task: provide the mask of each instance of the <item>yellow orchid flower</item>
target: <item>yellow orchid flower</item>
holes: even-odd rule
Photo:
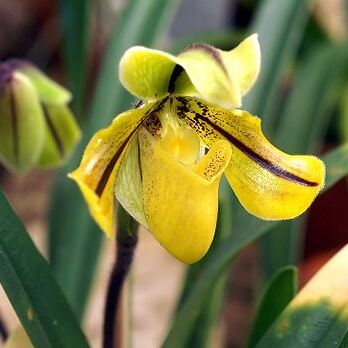
[[[113,238],[115,229],[115,196],[121,205],[139,222],[149,229],[160,243],[174,256],[186,263],[194,263],[203,257],[211,244],[216,226],[218,203],[218,189],[220,178],[224,173],[242,205],[252,214],[266,220],[290,219],[299,215],[307,209],[324,184],[325,168],[322,161],[312,156],[295,156],[286,154],[271,145],[262,133],[259,118],[236,108],[240,106],[242,98],[254,84],[260,70],[260,50],[257,35],[254,34],[243,41],[240,45],[228,52],[203,44],[191,45],[177,56],[142,47],[131,47],[121,59],[119,71],[121,81],[125,88],[143,100],[137,108],[127,111],[116,117],[111,125],[95,134],[86,149],[79,168],[70,174],[80,187],[93,217],[107,235]]]

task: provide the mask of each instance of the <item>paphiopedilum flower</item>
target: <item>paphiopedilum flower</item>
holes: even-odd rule
[[[271,145],[262,133],[259,118],[239,109],[242,98],[254,84],[260,69],[260,49],[255,33],[231,51],[226,52],[207,45],[199,44],[190,46],[177,56],[142,47],[131,47],[121,59],[119,71],[121,81],[125,88],[143,100],[138,107],[118,115],[109,127],[96,133],[87,147],[80,165],[71,175],[81,188],[93,217],[109,237],[113,237],[115,229],[114,195],[122,206],[139,222],[150,230],[158,241],[174,256],[187,263],[193,263],[203,257],[211,244],[216,226],[218,203],[218,187],[221,176],[225,174],[240,202],[252,214],[266,220],[292,219],[305,211],[323,186],[325,173],[324,164],[317,157],[288,155]]]

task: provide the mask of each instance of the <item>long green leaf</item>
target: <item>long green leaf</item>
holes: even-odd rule
[[[102,234],[90,218],[80,193],[76,186],[66,178],[66,173],[77,166],[81,158],[83,149],[94,132],[110,122],[114,114],[130,106],[131,97],[124,91],[117,78],[117,64],[123,52],[132,45],[140,44],[152,46],[163,33],[170,20],[173,11],[181,0],[131,0],[127,3],[110,39],[100,71],[92,104],[82,142],[67,166],[59,175],[53,193],[50,217],[50,238],[49,242],[50,258],[54,272],[57,278],[79,318],[82,318],[102,240]]]
[[[289,0],[285,1],[273,0],[267,0],[260,3],[258,12],[255,17],[251,31],[259,33],[262,52],[262,62],[260,75],[256,84],[249,94],[245,98],[244,103],[244,109],[248,110],[260,116],[263,120],[263,128],[268,133],[273,129],[275,112],[274,114],[274,108],[278,105],[279,95],[279,84],[283,73],[286,66],[294,57],[303,34],[308,18],[308,0]]]
[[[312,152],[318,143],[322,143],[332,114],[332,110],[337,102],[341,93],[342,78],[346,67],[348,49],[344,46],[335,46],[327,44],[318,47],[306,58],[298,72],[292,91],[286,102],[275,137],[276,144],[288,153],[305,153]],[[279,224],[261,240],[262,268],[262,274],[266,281],[280,267],[297,262],[298,256],[302,249],[301,218]],[[277,244],[277,250],[272,249]]]
[[[0,191],[0,281],[22,324],[36,347],[88,347],[86,340],[66,300],[52,274],[50,267],[38,251],[28,235],[23,225],[10,206],[2,192]]]
[[[346,333],[342,339],[338,346],[338,348],[347,348],[348,346],[348,328],[346,332]]]
[[[302,237],[301,231],[303,227],[304,218],[294,219],[296,220],[282,221],[275,226],[265,235],[264,235],[259,242],[260,256],[261,261],[260,264],[260,288],[267,283],[278,269],[291,264],[296,264],[296,261],[302,252],[302,239],[298,239]]]
[[[259,305],[249,339],[248,346],[250,348],[255,347],[258,342],[271,326],[276,319],[293,298],[297,291],[297,269],[293,267],[287,266],[282,268],[274,275],[263,296]]]
[[[321,143],[323,136],[327,129],[333,107],[341,94],[342,83],[345,74],[348,48],[344,45],[336,46],[329,44],[319,46],[305,59],[299,71],[291,93],[285,105],[276,134],[275,139],[276,143],[283,149],[288,152],[295,153],[301,153],[311,150],[311,151]]]
[[[65,65],[68,73],[69,86],[74,97],[73,100],[73,108],[79,120],[83,121],[83,113],[82,115],[84,101],[86,80],[88,57],[88,53],[90,10],[90,0],[59,0],[60,20],[63,37],[63,45]]]
[[[237,219],[235,226],[239,227],[230,235],[223,240],[220,246],[212,257],[209,264],[202,271],[199,278],[197,278],[195,283],[186,299],[185,303],[179,312],[168,335],[165,340],[163,347],[169,348],[184,347],[191,334],[193,326],[200,312],[200,308],[204,305],[204,301],[209,295],[210,290],[220,275],[225,271],[241,249],[267,232],[271,228],[275,226],[278,222],[263,221],[241,212]],[[348,143],[326,155],[323,159],[327,167],[327,176],[326,185],[324,191],[329,189],[335,183],[343,177],[348,174]]]
[[[347,280],[348,244],[327,263],[319,271],[306,285],[284,310],[271,327],[255,347],[260,348],[276,347],[283,348],[295,347],[298,348],[320,348],[337,347],[339,343],[344,337],[347,331],[348,323],[348,285]]]

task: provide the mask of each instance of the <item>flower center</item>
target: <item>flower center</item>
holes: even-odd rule
[[[196,133],[190,128],[186,125],[180,124],[179,120],[174,117],[171,113],[163,113],[161,119],[162,127],[161,138],[159,141],[160,146],[173,158],[178,161],[186,165],[195,163],[200,157],[201,153],[201,147],[200,140]]]

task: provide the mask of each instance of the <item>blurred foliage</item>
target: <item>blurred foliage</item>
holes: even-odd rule
[[[333,257],[324,265],[280,314],[256,346],[259,348],[278,347],[282,348],[293,347],[305,348],[318,347],[322,348],[335,347],[343,340],[347,330],[348,315],[347,311],[348,297],[348,286],[345,277],[336,276],[346,272],[348,259],[348,244]]]
[[[254,347],[268,330],[283,310],[295,296],[297,291],[297,269],[287,265],[286,267],[279,269],[268,285],[261,299],[249,338],[248,347]]]
[[[36,248],[21,222],[10,206],[6,198],[0,190],[0,209],[1,213],[0,226],[0,281],[22,324],[36,347],[88,347],[86,340],[67,302],[53,276],[48,264]]]
[[[73,109],[78,119],[83,123],[83,112],[84,100],[86,92],[87,70],[88,64],[90,36],[89,38],[90,28],[91,0],[83,0],[67,1],[61,0],[58,2],[59,7],[61,26],[63,37],[63,45],[64,59],[69,82],[70,89],[74,97],[73,102]]]
[[[327,131],[331,118],[333,109],[340,97],[344,73],[347,68],[346,63],[348,56],[348,51],[345,45],[339,45],[323,44],[312,50],[302,61],[299,68],[290,93],[284,102],[278,126],[275,133],[275,141],[277,145],[289,153],[303,153],[314,152],[322,142]],[[302,240],[301,234],[303,218],[283,222],[263,238],[261,246],[263,263],[262,271],[264,279],[268,280],[279,267],[297,262],[302,250],[301,244]],[[270,254],[269,250],[275,245],[280,246]]]

